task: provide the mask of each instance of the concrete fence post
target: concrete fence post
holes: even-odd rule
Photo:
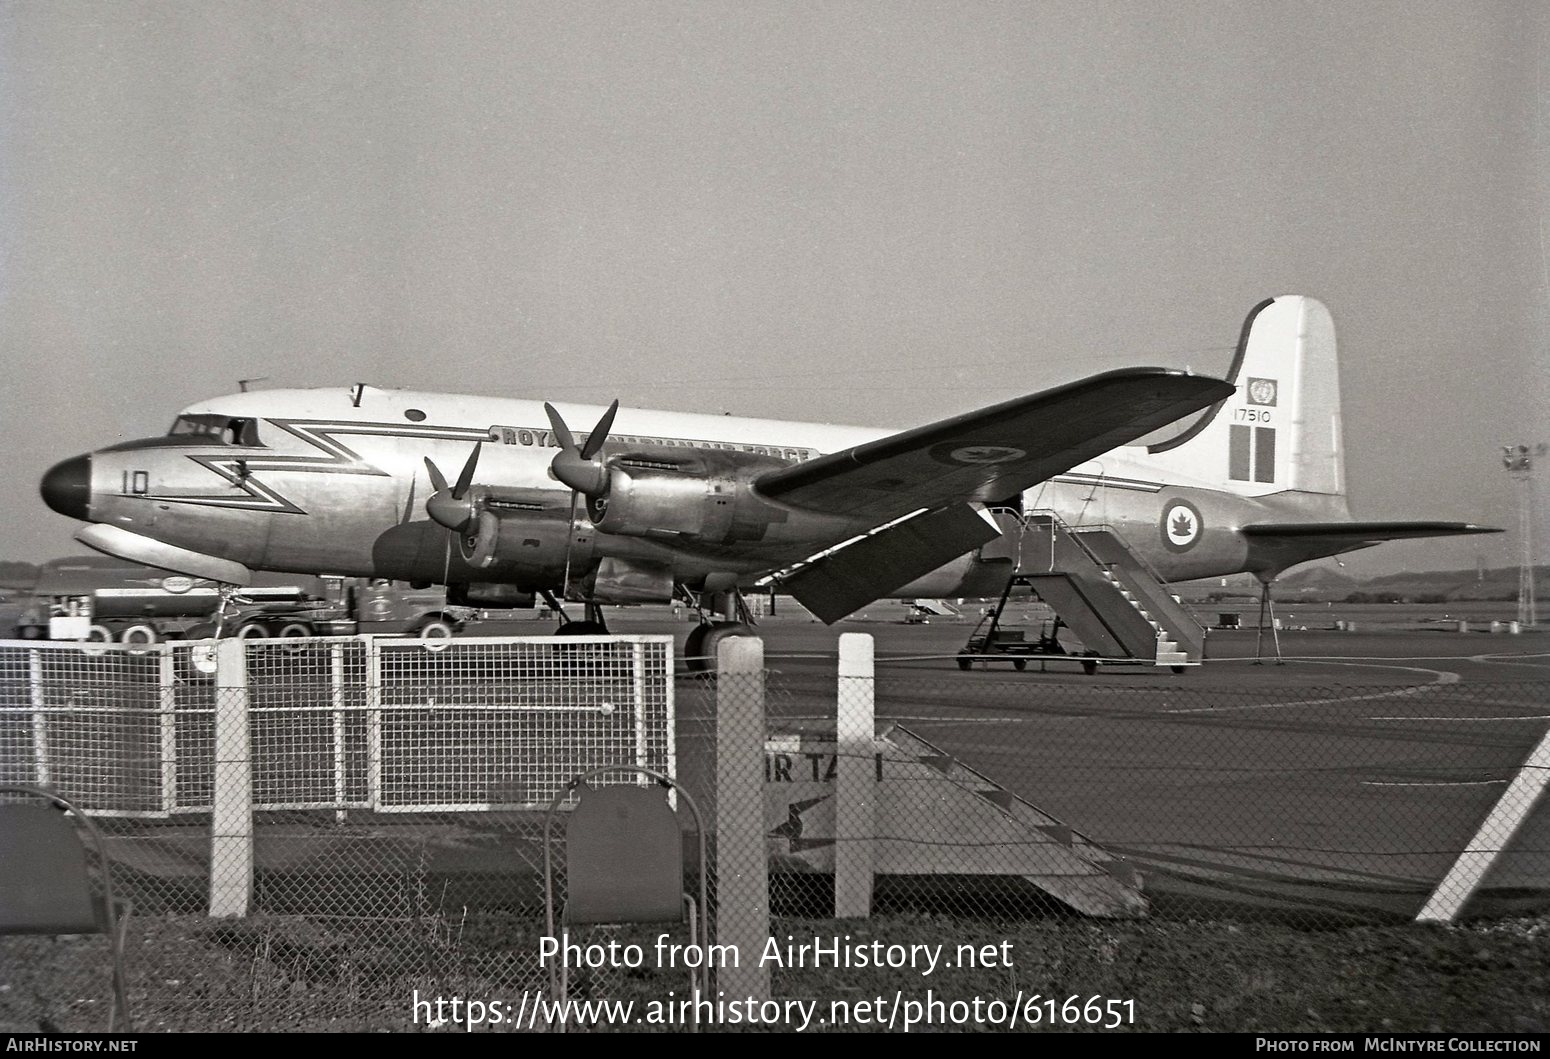
[[[717,966],[716,989],[730,998],[763,1001],[770,997],[769,971],[759,961],[769,938],[768,862],[765,841],[764,755],[766,727],[764,657],[762,640],[755,637],[728,637],[718,644],[716,711],[716,942],[739,954],[735,965]]]
[[[242,917],[249,913],[253,879],[253,800],[248,677],[245,652],[246,640],[234,637],[217,641],[217,670],[214,721],[214,756],[210,864],[210,916],[223,918]]]
[[[877,780],[875,774],[875,686],[873,637],[866,634],[847,633],[840,636],[837,699],[835,806],[835,916],[839,918],[865,918],[870,916],[874,882]]]

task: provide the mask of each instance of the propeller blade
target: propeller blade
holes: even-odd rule
[[[553,433],[559,442],[562,449],[575,449],[575,440],[564,421],[556,409],[546,401],[543,406],[549,419]]]
[[[424,460],[428,473],[435,491],[443,491],[447,489],[447,482],[445,478],[429,457],[425,457]]]
[[[475,445],[459,476],[453,491],[453,498],[459,500],[463,499],[471,485],[482,447],[482,441]]]
[[[407,524],[412,518],[414,509],[417,485],[417,476],[412,476],[410,485],[406,501],[400,521],[400,524]]]
[[[470,562],[476,568],[488,568],[494,561],[499,541],[499,518],[492,510],[486,509],[479,514],[475,547]]]
[[[619,401],[615,399],[594,428],[580,454],[583,459],[590,460],[599,452],[607,439],[619,406]]]

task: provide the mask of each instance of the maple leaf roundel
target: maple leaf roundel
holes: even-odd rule
[[[1165,546],[1175,552],[1188,551],[1198,543],[1204,527],[1201,515],[1195,506],[1182,499],[1172,499],[1164,505],[1160,525],[1161,537]]]

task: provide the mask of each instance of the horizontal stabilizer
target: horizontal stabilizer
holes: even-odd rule
[[[824,622],[829,625],[896,589],[948,563],[964,553],[1001,535],[998,527],[983,510],[964,504],[909,520],[861,539],[810,564],[782,582],[782,587]]]
[[[1348,522],[1282,523],[1263,523],[1244,526],[1241,531],[1249,546],[1248,568],[1267,582],[1289,567],[1308,561],[1362,549],[1387,541],[1502,532],[1498,529],[1465,523],[1437,522]]]
[[[1503,532],[1499,528],[1483,527],[1468,523],[1436,522],[1352,522],[1322,523],[1261,523],[1242,527],[1242,533],[1249,538],[1280,538],[1299,541],[1318,539],[1333,543],[1372,544],[1394,540]]]

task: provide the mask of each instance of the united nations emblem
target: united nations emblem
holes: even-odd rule
[[[1275,406],[1277,402],[1277,381],[1272,379],[1249,378],[1247,389],[1249,403],[1264,406]]]
[[[1198,510],[1189,502],[1176,499],[1165,505],[1160,524],[1161,538],[1170,551],[1181,552],[1191,550],[1199,540],[1203,527],[1203,520]]]

